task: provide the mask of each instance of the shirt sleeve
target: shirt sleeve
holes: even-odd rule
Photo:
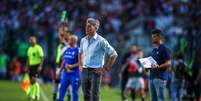
[[[60,61],[61,57],[62,52],[61,54],[62,49],[61,51],[61,46],[60,44],[57,48],[57,52],[56,61],[57,65]]]
[[[83,45],[84,39],[81,39],[80,44],[79,53],[83,53]]]
[[[29,52],[30,48],[28,48],[27,53],[27,57],[29,57]]]
[[[39,46],[38,49],[39,55],[40,57],[44,57],[44,53],[43,50],[41,46]]]
[[[164,61],[170,60],[171,56],[170,55],[170,50],[168,48],[164,47],[163,51],[163,55],[162,55],[164,60],[166,60]]]
[[[117,56],[117,53],[114,49],[108,42],[109,41],[105,40],[103,42],[103,48],[106,53],[107,54],[111,57],[112,56]]]
[[[66,46],[62,48],[61,52],[61,56],[63,56],[68,47],[69,46]]]

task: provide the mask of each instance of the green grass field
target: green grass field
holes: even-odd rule
[[[0,101],[28,101],[28,99],[25,94],[21,89],[20,87],[20,83],[18,83],[11,81],[0,80]],[[104,89],[102,87],[100,97],[101,101],[121,101],[120,91],[121,90],[116,88]],[[52,84],[48,83],[46,84],[42,84],[40,85],[48,99],[48,101],[52,101]],[[83,101],[83,95],[81,89],[80,90],[80,94],[79,101]],[[40,100],[41,101],[45,101],[41,95]],[[141,101],[139,97],[138,97],[136,101]],[[147,97],[146,101],[150,101],[149,97]],[[68,101],[66,99],[66,97],[64,101]]]
[[[20,83],[18,83],[10,81],[1,80],[0,83],[0,101],[28,101],[28,99],[25,95],[23,91],[22,91],[20,87]],[[100,94],[101,101],[121,101],[120,92],[120,90],[118,89],[108,89],[110,90],[101,89],[101,96]],[[52,101],[52,84],[48,83],[49,84],[42,84],[40,85],[42,88],[49,101]],[[79,99],[81,99],[78,101],[83,101],[82,94],[82,93],[80,90],[80,95]],[[44,101],[42,95],[40,98],[40,101]],[[67,101],[66,98],[65,101]]]

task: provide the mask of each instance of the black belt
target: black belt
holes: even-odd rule
[[[99,68],[95,68],[87,67],[88,68],[83,68],[83,70],[90,71],[95,71]]]

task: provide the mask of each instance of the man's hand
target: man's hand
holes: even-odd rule
[[[80,71],[82,72],[84,67],[85,66],[79,66]]]
[[[30,67],[26,66],[25,71],[27,74],[29,72],[29,68]]]
[[[63,23],[63,24],[66,28],[68,25],[68,19],[65,19]]]
[[[98,68],[98,70],[97,68],[95,72],[99,74],[104,74],[106,72],[106,68]]]
[[[151,67],[154,68],[159,68],[159,65],[157,64],[152,64]]]
[[[102,67],[106,70],[104,71],[109,71],[110,70],[112,66],[108,66],[106,65]]]
[[[40,72],[41,72],[42,68],[42,66],[39,66],[37,71]]]
[[[72,71],[71,68],[72,70],[72,65],[67,64],[66,67],[67,72],[72,72]]]
[[[56,79],[59,79],[61,74],[61,72],[60,74],[61,70],[58,66],[56,69]]]

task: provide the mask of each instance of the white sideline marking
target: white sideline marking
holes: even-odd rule
[[[45,95],[44,91],[40,85],[40,91],[41,89],[40,93],[44,101],[49,101],[46,95]]]
[[[42,90],[41,82],[39,78],[37,78],[37,82],[39,83],[40,89],[40,95],[42,96],[43,100],[44,101],[49,101],[46,95],[45,94],[43,88]]]

